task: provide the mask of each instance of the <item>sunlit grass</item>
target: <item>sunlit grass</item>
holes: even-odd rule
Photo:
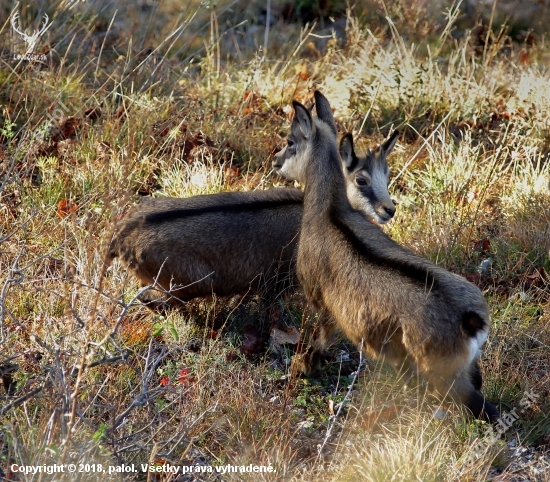
[[[456,12],[441,16],[420,3],[393,2],[370,13],[379,20],[364,24],[360,12],[347,12],[347,41],[319,51],[307,28],[277,20],[264,51],[265,32],[251,6],[225,0],[216,4],[160,2],[152,7],[110,2],[100,12],[93,2],[81,2],[69,13],[61,1],[48,6],[50,18],[66,22],[49,33],[52,63],[47,69],[28,64],[0,66],[0,269],[3,332],[0,365],[17,363],[17,398],[42,386],[42,390],[4,415],[0,432],[1,460],[35,465],[62,460],[89,463],[146,463],[167,460],[174,464],[273,464],[278,471],[264,480],[485,480],[493,466],[505,470],[511,457],[505,443],[513,439],[544,451],[548,443],[548,274],[550,270],[549,55],[543,40],[530,47],[501,38],[480,50],[470,26],[455,37]],[[184,310],[155,315],[133,300],[141,288],[121,263],[103,264],[115,220],[143,196],[190,196],[228,190],[266,189],[285,182],[269,175],[272,154],[282,146],[290,125],[291,99],[310,103],[314,87],[322,90],[332,104],[340,131],[352,130],[362,148],[376,146],[395,127],[403,133],[389,161],[392,172],[390,190],[398,203],[396,218],[385,230],[408,248],[480,284],[491,306],[493,326],[482,360],[485,395],[506,411],[518,406],[526,390],[534,390],[540,397],[501,439],[488,447],[472,465],[466,465],[467,454],[482,436],[483,424],[471,421],[458,407],[439,404],[419,391],[407,389],[391,370],[369,363],[323,447],[335,405],[344,399],[358,360],[355,349],[338,343],[321,380],[300,380],[288,375],[292,346],[280,352],[262,348],[251,354],[241,349],[248,338],[279,323],[300,326],[304,300],[300,294],[263,309],[257,299],[241,307],[238,300],[210,300]],[[69,142],[39,141],[36,132],[49,133],[48,114],[56,111],[62,101],[64,118],[79,120]],[[39,7],[32,6],[21,15],[30,22]],[[9,22],[0,32],[3,45],[8,45]],[[65,214],[58,206],[63,200],[76,208]],[[93,119],[85,111],[96,106],[102,114]],[[152,397],[144,402],[139,397],[145,386]],[[81,362],[95,365],[76,375]],[[15,400],[11,395],[2,399],[2,407]],[[438,406],[445,418],[433,417]]]

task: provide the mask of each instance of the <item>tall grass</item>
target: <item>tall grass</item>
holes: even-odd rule
[[[28,26],[46,11],[53,23],[40,45],[49,58],[44,65],[12,60],[14,42],[8,19],[1,26],[2,63],[0,67],[0,376],[2,384],[0,447],[3,475],[10,476],[9,464],[86,463],[90,464],[271,465],[278,471],[256,476],[252,480],[484,480],[500,471],[548,481],[541,456],[548,453],[549,367],[550,175],[548,158],[550,103],[548,52],[544,38],[533,45],[518,44],[496,30],[481,49],[473,23],[457,28],[464,20],[456,6],[431,11],[426,3],[375,2],[369,17],[359,9],[347,11],[346,40],[334,38],[319,50],[316,26],[279,22],[266,33],[254,3],[100,2],[55,2],[21,5],[21,21]],[[310,102],[312,88],[321,88],[332,104],[340,131],[352,130],[362,149],[378,144],[392,128],[403,132],[391,159],[391,192],[399,203],[396,218],[386,231],[402,244],[481,285],[492,307],[493,328],[482,359],[485,395],[506,411],[519,407],[527,390],[539,397],[497,441],[488,443],[474,463],[467,464],[468,454],[484,437],[485,426],[448,404],[439,405],[420,390],[405,389],[397,376],[383,367],[368,365],[346,397],[359,361],[357,351],[344,342],[335,345],[321,380],[296,379],[288,369],[293,346],[265,348],[272,327],[300,326],[305,301],[299,293],[263,310],[257,299],[244,303],[222,300],[193,303],[189,310],[152,314],[136,300],[141,289],[121,264],[105,265],[105,254],[117,218],[142,196],[187,196],[227,190],[263,189],[286,183],[270,174],[271,159],[289,129],[291,99]],[[112,475],[112,479],[148,478],[141,474]],[[345,403],[340,418],[333,417],[338,403]],[[63,116],[47,120],[63,104]],[[243,474],[229,474],[225,480],[243,480]]]

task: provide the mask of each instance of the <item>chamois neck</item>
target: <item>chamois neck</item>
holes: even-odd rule
[[[322,137],[323,133],[317,132],[309,163],[306,168],[306,185],[304,199],[304,215],[311,211],[313,215],[328,214],[336,206],[349,205],[346,195],[345,182],[340,163],[341,163],[335,140],[333,141]],[[311,205],[311,209],[307,208]]]

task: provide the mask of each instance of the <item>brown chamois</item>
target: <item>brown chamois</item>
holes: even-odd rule
[[[144,199],[120,221],[109,251],[110,259],[119,257],[144,286],[155,285],[165,292],[151,291],[142,296],[143,301],[167,299],[173,306],[200,296],[226,296],[259,291],[278,294],[295,283],[295,261],[298,235],[303,209],[303,192],[291,189],[273,189],[266,191],[239,193],[222,193],[184,198]],[[385,155],[374,161],[370,155],[358,158],[355,154],[352,139],[346,136],[342,151],[350,198],[357,200],[359,209],[382,224],[387,222],[395,211],[387,190],[388,170]],[[275,157],[274,166],[286,177],[303,182],[304,171],[294,157],[290,155],[293,165],[287,166],[286,156],[293,151],[290,144]],[[336,126],[331,112],[328,118],[318,112],[319,121],[326,123],[336,139]],[[387,154],[394,143],[380,147]],[[381,183],[375,188],[371,187],[371,179]]]
[[[337,328],[370,357],[386,359],[396,367],[420,372],[441,397],[448,396],[467,407],[475,416],[493,421],[499,416],[496,408],[477,391],[481,385],[481,376],[477,363],[481,349],[487,338],[490,323],[488,306],[479,289],[465,279],[415,255],[395,242],[379,228],[351,206],[346,193],[346,185],[334,136],[326,124],[315,120],[301,103],[295,102],[291,136],[296,144],[296,152],[305,164],[306,185],[297,259],[297,274],[310,304],[319,316],[310,344],[310,352],[297,361],[297,367],[308,375],[318,368],[319,354]],[[325,119],[331,113],[330,104],[320,92],[314,92],[317,109]]]
[[[295,189],[272,189],[253,192],[230,192],[195,196],[188,198],[168,198],[144,199],[121,220],[109,249],[109,259],[118,257],[141,282],[143,286],[154,285],[165,292],[164,298],[173,306],[197,297],[236,295],[254,291],[283,289],[293,282],[297,238],[303,210],[303,192]]]

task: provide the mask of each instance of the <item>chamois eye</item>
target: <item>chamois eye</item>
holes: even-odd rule
[[[296,152],[296,142],[292,139],[288,139],[287,142],[287,151],[289,154],[290,155],[294,155]]]
[[[368,184],[368,183],[367,179],[363,177],[357,176],[355,180],[356,184],[359,186],[367,186]]]

